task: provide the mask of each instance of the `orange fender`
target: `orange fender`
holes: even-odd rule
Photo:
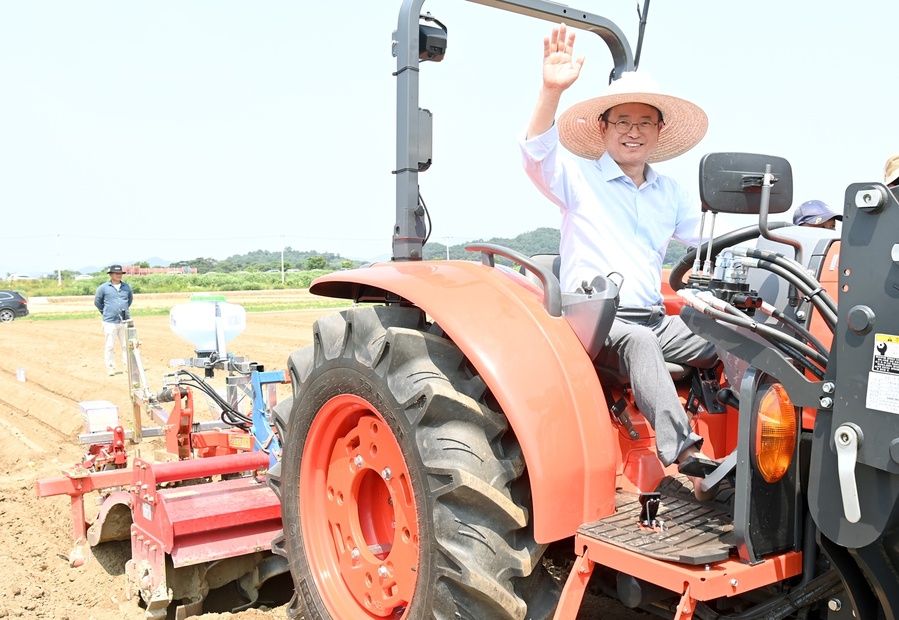
[[[565,319],[550,317],[542,306],[542,293],[519,274],[466,261],[381,263],[357,270],[336,272],[316,279],[310,289],[315,295],[368,301],[383,301],[385,291],[409,301],[427,313],[465,354],[497,399],[521,446],[526,462],[532,492],[535,539],[542,544],[573,535],[581,524],[614,513],[616,460],[619,452],[604,396],[591,360]]]

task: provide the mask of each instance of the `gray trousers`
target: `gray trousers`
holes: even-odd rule
[[[714,345],[690,331],[680,318],[667,316],[663,305],[647,308],[620,308],[602,350],[595,361],[598,365],[610,367],[629,378],[637,406],[655,431],[658,456],[666,466],[674,462],[684,449],[703,440],[692,431],[689,418],[680,401],[676,389],[666,366],[665,361],[704,368],[713,367],[717,361]]]

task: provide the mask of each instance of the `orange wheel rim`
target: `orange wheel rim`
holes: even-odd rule
[[[354,395],[340,395],[329,400],[319,411],[308,433],[300,472],[299,507],[307,557],[312,577],[327,609],[333,617],[348,620],[371,618],[403,618],[412,599],[417,580],[419,556],[419,533],[416,507],[409,472],[399,444],[385,421],[369,402]]]

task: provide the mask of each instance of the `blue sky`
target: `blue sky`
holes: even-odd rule
[[[0,273],[32,274],[157,257],[173,261],[201,256],[219,259],[257,249],[325,250],[364,260],[389,257],[394,219],[395,85],[390,43],[401,2],[392,0],[292,1],[79,2],[41,0],[0,4]],[[886,0],[825,3],[802,0],[784,1],[654,0],[641,64],[667,91],[700,104],[711,118],[708,135],[691,153],[657,166],[697,195],[698,160],[711,151],[751,151],[787,157],[794,170],[794,204],[816,197],[841,211],[845,188],[851,182],[881,180],[885,157],[899,151],[899,123],[895,123],[894,5]],[[521,170],[516,137],[529,117],[539,85],[543,38],[551,24],[460,0],[427,0],[423,6],[450,29],[446,60],[422,65],[421,105],[434,113],[434,166],[419,179],[433,222],[432,240],[451,244],[559,225],[558,211],[532,188]],[[576,50],[588,56],[580,81],[564,96],[563,106],[602,93],[612,60],[597,36],[581,32]],[[636,45],[636,3],[630,0],[583,0],[570,6],[610,17]],[[740,220],[719,225],[730,228],[750,222]]]

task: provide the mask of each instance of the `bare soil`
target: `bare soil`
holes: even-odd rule
[[[120,421],[127,422],[131,411],[129,386],[121,366],[117,375],[107,377],[103,362],[103,334],[99,316],[94,320],[15,321],[0,325],[0,576],[0,618],[51,618],[61,620],[141,620],[145,616],[136,599],[126,598],[124,566],[130,555],[129,543],[105,543],[94,549],[93,556],[83,567],[71,568],[67,557],[73,548],[69,497],[37,498],[36,480],[61,475],[62,470],[80,462],[85,448],[76,441],[83,431],[78,402],[106,399],[118,406]],[[246,330],[229,344],[229,350],[264,364],[268,370],[284,368],[289,353],[309,343],[313,320],[333,310],[302,310],[248,314]],[[162,387],[162,376],[170,372],[169,359],[193,356],[192,346],[170,332],[168,315],[134,319],[150,388]],[[207,600],[206,609],[220,608],[202,619],[268,620],[286,618],[285,604],[232,613],[227,611],[233,593],[214,591]],[[93,310],[91,297],[31,299],[29,306],[33,314]],[[590,599],[583,608],[581,617],[645,618],[644,614],[633,612],[604,599]],[[314,297],[305,291],[261,291],[226,294],[229,302],[284,301]],[[188,294],[174,295],[137,295],[134,308],[168,307],[187,301]],[[147,439],[139,445],[128,445],[129,457],[151,455],[161,445]],[[85,502],[89,518],[97,511],[94,493]],[[24,369],[25,382],[17,379],[17,369]]]

